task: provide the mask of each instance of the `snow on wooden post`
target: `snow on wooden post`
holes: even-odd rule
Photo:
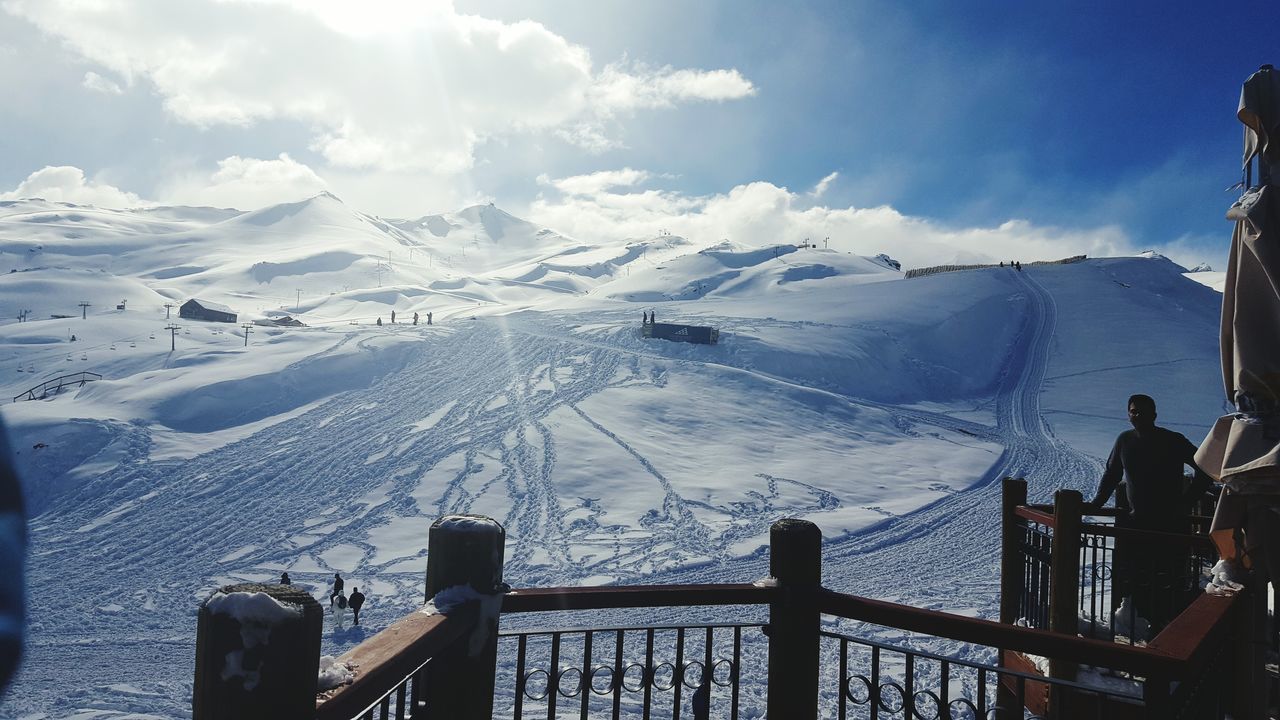
[[[285,585],[251,583],[223,586],[199,608],[193,700],[193,720],[302,720],[314,717],[324,609],[306,591]]]
[[[817,718],[818,685],[819,617],[816,594],[821,582],[821,531],[814,523],[798,519],[781,519],[770,527],[770,572],[779,587],[779,599],[770,605],[767,716],[781,718]]]
[[[429,667],[428,697],[434,716],[463,720],[490,720],[492,713],[496,664],[498,621],[502,597],[507,589],[502,580],[505,539],[505,529],[495,520],[481,515],[452,515],[438,519],[429,530],[425,598],[444,613],[451,604],[474,599],[479,601],[481,610],[473,633],[433,659]]]
[[[1054,498],[1054,527],[1051,550],[1049,631],[1075,636],[1079,633],[1079,604],[1080,558],[1083,499],[1079,491],[1062,489],[1056,492]],[[1076,664],[1050,659],[1050,676],[1074,681],[1077,668]]]

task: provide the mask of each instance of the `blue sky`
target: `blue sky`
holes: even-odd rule
[[[893,249],[922,234],[930,247],[954,247],[956,259],[1008,256],[1028,234],[1027,254],[1124,252],[1157,247],[1181,261],[1223,261],[1231,227],[1222,218],[1239,175],[1241,128],[1234,115],[1240,82],[1275,52],[1280,20],[1260,2],[1234,4],[1228,12],[1205,3],[811,2],[635,2],[568,0],[367,3],[357,16],[337,2],[122,2],[91,14],[58,0],[0,2],[0,76],[15,98],[0,115],[0,192],[13,197],[38,187],[72,200],[116,199],[248,206],[329,189],[360,209],[387,215],[414,216],[487,200],[573,233],[645,233],[665,224],[681,232],[715,232],[750,241],[800,241],[794,234],[835,235],[852,250]],[[77,168],[85,179],[68,174],[31,179],[44,166]]]

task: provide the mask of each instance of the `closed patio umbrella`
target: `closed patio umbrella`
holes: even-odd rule
[[[1235,224],[1224,290],[1221,331],[1222,368],[1227,399],[1236,411],[1219,419],[1200,447],[1195,458],[1198,465],[1225,485],[1212,526],[1215,541],[1225,560],[1237,559],[1233,530],[1242,527],[1251,556],[1261,549],[1272,578],[1280,578],[1280,188],[1271,181],[1270,167],[1280,168],[1280,73],[1267,64],[1251,76],[1243,86],[1237,116],[1245,126],[1245,193],[1226,214]],[[1256,158],[1259,170],[1259,184],[1249,189],[1251,164]]]

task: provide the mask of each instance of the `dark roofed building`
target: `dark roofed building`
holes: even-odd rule
[[[225,305],[192,298],[180,306],[180,318],[207,321],[233,323],[237,323],[237,313],[232,309]]]

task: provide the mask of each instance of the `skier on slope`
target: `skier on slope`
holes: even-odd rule
[[[418,325],[419,319],[419,315],[416,311],[413,315],[413,325]]]
[[[359,625],[360,610],[365,600],[365,595],[359,592],[358,587],[353,587],[353,592],[348,600],[348,604],[353,613],[353,625]]]
[[[393,309],[390,314],[390,323],[395,325],[396,313]]]
[[[339,573],[335,572],[332,591],[330,597],[331,608],[334,604],[335,598],[343,594],[344,582]]]

